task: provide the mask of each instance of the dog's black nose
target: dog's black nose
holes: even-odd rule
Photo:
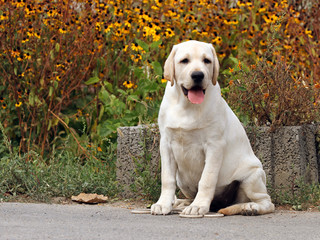
[[[201,71],[194,71],[191,75],[192,80],[196,83],[201,83],[204,78],[204,73]]]

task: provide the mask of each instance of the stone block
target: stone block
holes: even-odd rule
[[[318,125],[304,125],[302,126],[282,127],[273,132],[271,132],[269,127],[245,127],[253,149],[256,155],[262,163],[267,176],[267,184],[273,188],[291,187],[295,180],[303,179],[306,183],[319,182],[319,157],[316,146],[316,134]],[[135,197],[136,193],[129,187],[134,183],[137,176],[136,171],[136,164],[142,161],[147,164],[149,170],[159,174],[160,163],[159,142],[160,137],[157,125],[147,126],[123,127],[118,129],[117,171],[117,178],[121,186],[123,186],[123,197]]]
[[[272,150],[274,165],[274,185],[277,187],[286,187],[293,184],[297,180],[301,179],[308,183],[318,182],[318,170],[317,155],[315,137],[315,125],[304,125],[302,126],[298,126],[282,127],[276,130],[273,134],[273,146]]]
[[[160,164],[159,141],[160,137],[158,128],[154,125],[148,126],[140,126],[128,127],[124,127],[118,128],[118,136],[117,140],[118,144],[117,149],[117,164],[116,162],[117,170],[116,172],[117,176],[117,180],[122,187],[123,187],[121,196],[128,198],[135,197],[137,193],[133,192],[132,184],[134,184],[137,177],[138,177],[137,170],[137,164],[147,164],[148,170],[155,172],[160,169]]]

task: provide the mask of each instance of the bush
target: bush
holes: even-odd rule
[[[319,8],[317,3],[302,1],[289,2],[285,0],[276,2],[266,0],[250,2],[246,1],[185,1],[181,0],[153,1],[111,1],[106,3],[95,0],[64,2],[66,1],[25,1],[3,1],[0,11],[1,71],[0,101],[2,105],[0,121],[5,125],[7,135],[21,152],[26,152],[32,149],[43,154],[50,150],[50,145],[60,140],[69,131],[55,115],[59,117],[70,127],[81,135],[87,135],[91,145],[104,150],[108,144],[107,139],[115,138],[117,127],[123,125],[134,125],[144,121],[152,121],[156,118],[164,86],[161,67],[173,44],[186,39],[195,39],[213,43],[218,53],[222,72],[231,74],[221,75],[220,82],[228,99],[230,77],[240,61],[243,66],[256,64],[259,59],[274,65],[280,58],[285,66],[290,66],[287,73],[295,83],[288,85],[293,87],[299,84],[312,92],[309,99],[318,109],[319,103],[319,94],[314,92],[320,88]],[[257,95],[250,85],[252,81],[242,80],[248,95],[252,94]],[[239,114],[246,114],[250,104],[247,100],[240,108],[237,104]],[[270,40],[275,47],[271,55],[263,59]],[[278,96],[279,88],[269,88],[268,96]],[[257,108],[257,115],[263,115],[263,109]],[[286,120],[279,125],[296,124]],[[299,99],[293,99],[292,103],[300,103]],[[316,120],[308,115],[308,121]],[[299,104],[292,109],[300,109]],[[262,92],[258,98],[266,95]],[[231,99],[231,105],[236,104]],[[275,118],[281,121],[285,118]]]

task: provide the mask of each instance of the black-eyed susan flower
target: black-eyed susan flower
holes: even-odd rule
[[[16,107],[18,108],[19,107],[22,105],[22,102],[20,101],[16,103],[15,106]]]
[[[214,38],[212,42],[216,44],[220,45],[222,41],[222,37],[219,36],[215,38],[215,40]]]
[[[224,52],[218,52],[218,57],[220,58],[224,58],[226,55],[226,53]]]
[[[22,7],[24,7],[26,2],[26,0],[16,0],[18,1],[14,1],[15,6],[19,8]]]
[[[267,44],[266,40],[260,40],[259,44],[262,46],[266,46]]]
[[[130,89],[134,87],[134,83],[132,83],[132,82],[128,80],[123,83],[123,84],[126,88]]]
[[[59,31],[61,34],[65,34],[67,31],[65,27],[61,27],[60,26]]]
[[[7,104],[5,103],[2,104],[2,109],[6,109],[7,108]]]
[[[138,52],[143,50],[142,46],[141,48],[137,43],[132,43],[131,45],[131,49],[134,51]]]
[[[167,28],[165,34],[167,38],[173,37],[175,35],[174,31],[170,28]]]
[[[148,96],[147,95],[146,100],[150,101],[154,99],[153,98]]]
[[[8,14],[5,12],[4,12],[0,15],[0,19],[1,21],[8,20]]]
[[[142,60],[142,56],[139,54],[134,54],[136,55],[131,55],[131,59],[135,62],[137,63],[138,62],[141,60]]]
[[[30,53],[24,53],[24,59],[28,59],[27,60],[31,59],[31,57]]]

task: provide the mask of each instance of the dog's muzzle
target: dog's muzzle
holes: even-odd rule
[[[205,90],[202,86],[202,84],[204,77],[204,73],[200,71],[193,71],[191,75],[191,79],[192,79],[194,83],[193,85],[194,86],[189,89],[185,88],[182,84],[181,87],[184,94],[188,99],[191,103],[196,104],[200,104],[203,102],[205,94]]]

